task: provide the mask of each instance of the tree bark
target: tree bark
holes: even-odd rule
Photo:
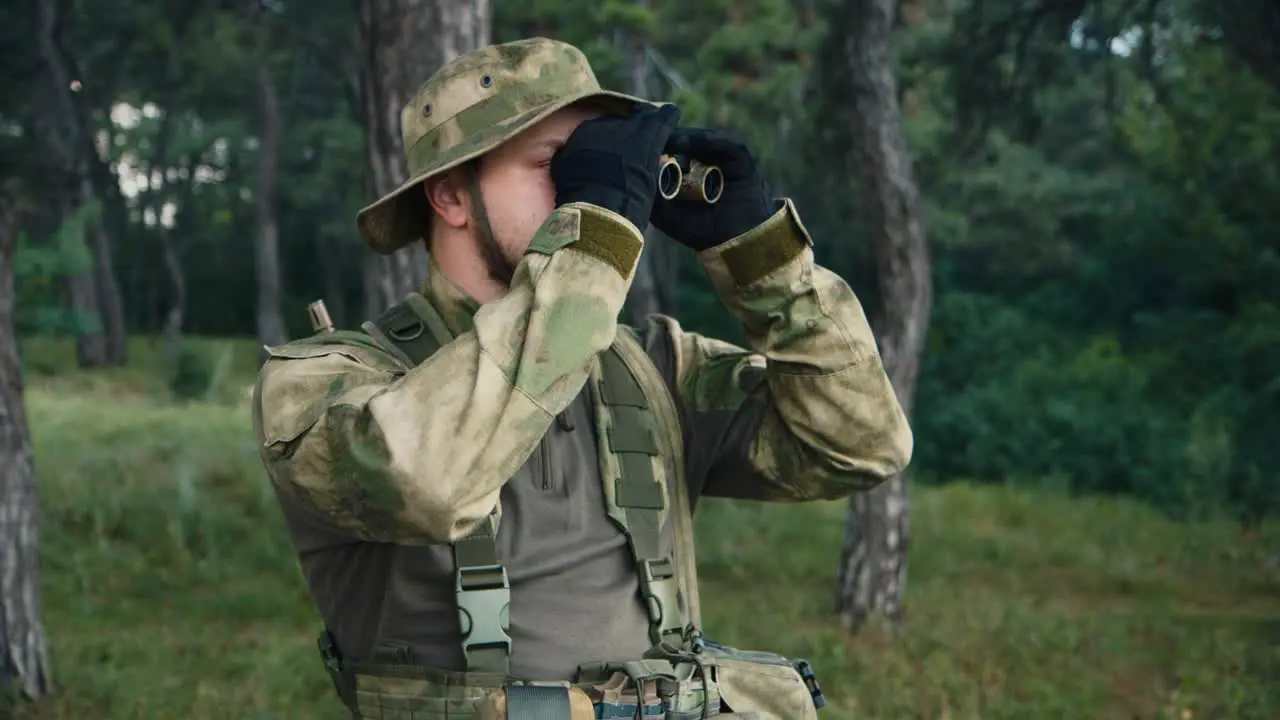
[[[148,165],[146,189],[143,196],[140,208],[145,225],[149,213],[159,242],[171,287],[171,293],[162,331],[165,357],[171,362],[176,360],[180,349],[187,294],[185,274],[178,252],[174,245],[173,232],[162,223],[165,203],[166,174],[169,167],[168,156],[172,131],[172,108],[176,105],[177,95],[176,88],[171,88],[166,94],[155,142],[154,154]]]
[[[187,295],[187,289],[184,269],[174,244],[172,234],[169,229],[161,226],[158,231],[165,267],[170,280],[172,294],[165,317],[162,333],[165,357],[171,362],[176,361],[181,345]],[[157,223],[161,219],[157,216]]]
[[[104,215],[100,215],[85,229],[89,236],[89,244],[93,257],[93,276],[96,293],[96,302],[104,336],[104,362],[108,365],[124,365],[128,360],[127,337],[123,298],[113,261],[113,238]],[[96,193],[94,184],[86,176],[82,183],[82,202],[92,202],[98,199],[103,199],[103,214],[107,211],[106,200]]]
[[[18,197],[12,183],[0,188],[0,709],[22,696],[33,700],[50,692],[51,678],[43,622],[38,560],[37,492],[33,455],[24,404],[22,378],[14,323],[15,289],[12,269],[17,240]]]
[[[343,238],[325,231],[319,239],[322,255],[320,262],[323,269],[324,283],[324,299],[335,327],[346,327],[347,302],[343,273],[349,253]]]
[[[859,197],[864,206],[875,257],[879,304],[873,320],[886,369],[904,410],[910,415],[932,302],[930,256],[898,99],[890,39],[897,8],[896,0],[845,0],[843,11],[834,15],[829,42],[838,59],[828,92],[846,105],[851,146],[849,172],[856,180]],[[851,497],[839,577],[837,609],[848,630],[857,631],[872,613],[879,613],[894,623],[902,619],[910,533],[907,483],[901,474],[872,491]]]
[[[108,362],[113,365],[124,365],[128,359],[127,339],[128,329],[123,292],[114,261],[115,240],[123,237],[128,228],[128,214],[118,178],[104,158],[99,157],[92,133],[84,137],[85,153],[89,163],[89,181],[84,184],[86,197],[98,197],[102,202],[102,213],[100,221],[93,229],[93,245],[97,270],[96,279],[98,284],[100,309],[106,339]],[[88,99],[77,104],[82,110],[83,124],[88,125],[88,113],[83,111]]]
[[[257,331],[259,341],[265,345],[279,345],[286,341],[284,324],[280,309],[281,295],[277,209],[278,158],[281,124],[275,85],[269,68],[264,59],[255,74],[259,120],[259,138],[255,198],[255,213],[258,233],[255,252],[258,296],[257,309]]]
[[[361,85],[371,197],[380,197],[407,181],[405,154],[401,135],[400,112],[418,88],[433,73],[456,56],[490,44],[491,16],[489,0],[359,0],[360,32],[363,56]],[[426,280],[427,260],[425,239],[386,257],[368,256],[365,267],[365,315],[372,317]]]
[[[38,0],[38,45],[43,70],[34,97],[38,131],[48,152],[46,159],[54,176],[53,199],[65,219],[78,207],[92,201],[92,188],[85,156],[86,141],[72,93],[71,77],[59,43],[60,20],[56,0]],[[66,280],[69,305],[77,320],[77,361],[81,367],[95,367],[109,364],[108,344],[100,306],[98,242],[90,242],[85,245],[95,260],[89,266],[70,272]]]
[[[636,267],[633,281],[624,305],[624,316],[627,323],[635,327],[643,327],[646,318],[653,313],[674,314],[673,294],[675,262],[674,243],[656,228],[650,226],[646,229],[644,251]],[[636,97],[652,98],[651,74],[647,57],[648,39],[632,30],[619,32],[617,42],[622,48],[627,65],[629,92]],[[637,6],[646,7],[649,0],[631,0]]]

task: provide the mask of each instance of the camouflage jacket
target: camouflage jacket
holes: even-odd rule
[[[526,466],[557,418],[581,396],[593,358],[613,344],[619,314],[644,242],[640,232],[619,216],[591,205],[558,207],[537,233],[506,297],[479,308],[436,271],[424,292],[444,317],[457,339],[413,369],[374,347],[354,344],[319,353],[274,348],[259,377],[253,421],[263,457],[276,490],[349,541],[421,546],[453,542],[467,535],[496,508],[508,482]],[[789,200],[757,229],[698,255],[721,301],[742,325],[749,349],[687,331],[672,317],[653,317],[640,337],[676,400],[684,442],[686,475],[691,495],[778,501],[833,499],[873,486],[905,468],[912,450],[912,434],[884,370],[861,304],[844,280],[813,262],[812,242]]]

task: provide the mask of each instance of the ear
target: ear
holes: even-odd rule
[[[461,181],[461,174],[451,171],[426,181],[423,185],[428,202],[438,217],[447,225],[454,228],[462,228],[466,226],[470,215],[469,198]]]

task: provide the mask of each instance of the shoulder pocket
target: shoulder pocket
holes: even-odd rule
[[[258,400],[262,421],[260,441],[263,445],[287,456],[295,442],[314,426],[326,411],[331,397],[347,388],[374,382],[384,382],[402,372],[403,368],[389,355],[367,348],[335,343],[310,343],[296,342],[267,348],[268,360],[261,372]]]
[[[296,341],[273,347],[265,347],[269,357],[288,360],[321,357],[329,355],[340,355],[358,363],[379,367],[396,364],[392,355],[372,345],[356,345],[334,342],[310,342]]]

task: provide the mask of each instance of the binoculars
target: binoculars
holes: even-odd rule
[[[718,167],[704,164],[682,156],[663,154],[660,158],[660,168],[658,178],[658,191],[663,198],[668,200],[699,201],[712,205],[719,200],[723,189],[723,173]]]

